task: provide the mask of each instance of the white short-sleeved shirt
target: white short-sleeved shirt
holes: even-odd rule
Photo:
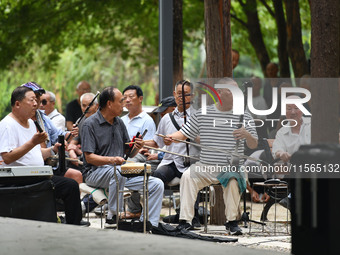
[[[61,129],[63,131],[67,130],[66,129],[66,120],[64,116],[55,109],[51,112],[51,113],[47,115],[52,121],[56,128]]]
[[[175,120],[181,128],[184,124],[184,112],[179,112],[177,106],[176,109],[171,113],[166,114],[160,121],[157,130],[157,134],[161,134],[166,135],[174,133],[178,131],[172,122],[169,114],[173,114]],[[165,147],[166,150],[170,151],[175,152],[182,155],[187,155],[186,143],[172,143],[168,146],[165,146],[164,142],[162,137],[156,135],[152,138],[157,144],[161,148]],[[168,153],[165,153],[164,157],[158,167],[165,165],[168,165],[174,162],[178,171],[183,173],[188,167],[183,166],[183,158],[184,157]],[[190,146],[190,155],[198,157],[199,152],[196,147]],[[187,115],[187,120],[189,120],[193,110],[189,107],[186,111]]]
[[[300,133],[299,134],[293,133],[291,132],[291,128],[289,127],[281,127],[278,131],[275,138],[272,149],[272,153],[274,158],[277,151],[280,151],[287,152],[290,154],[292,154],[298,150],[300,146],[306,144],[310,144],[311,142],[311,123],[310,118],[307,118],[303,117],[303,122],[300,129]]]
[[[0,154],[6,152],[10,152],[14,149],[21,146],[31,139],[36,132],[37,132],[33,120],[29,119],[29,128],[26,128],[21,125],[14,119],[8,115],[0,122]],[[7,165],[3,162],[1,166],[20,166],[24,165],[29,166],[43,166],[44,162],[41,151],[40,145],[36,145],[36,146],[23,156],[17,160],[12,163]],[[0,156],[0,157],[2,161],[2,157]]]

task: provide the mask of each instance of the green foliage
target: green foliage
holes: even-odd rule
[[[2,99],[0,103],[0,118],[10,110],[9,105],[11,91],[22,83],[33,80],[41,84],[44,88],[55,92],[59,98],[58,107],[61,111],[65,107],[66,103],[76,97],[75,86],[81,80],[87,80],[92,84],[94,93],[106,86],[113,85],[121,89],[130,84],[137,84],[142,86],[145,96],[144,104],[150,105],[154,103],[154,97],[158,90],[158,0],[38,0],[1,0],[0,5],[0,95]],[[183,0],[184,78],[196,78],[203,74],[205,58],[204,36],[204,1],[198,0]],[[234,71],[235,77],[244,77],[252,75],[261,76],[261,70],[253,48],[247,39],[248,33],[244,26],[232,17],[231,26],[233,47],[240,51],[241,55],[239,66]],[[262,3],[258,0],[257,5],[264,40],[272,62],[277,60],[277,36],[275,20],[268,12]],[[310,13],[308,0],[299,0],[304,45],[308,57],[310,49]],[[239,20],[246,22],[246,17],[240,5],[245,0],[232,0],[232,9],[231,13],[237,16]],[[272,8],[272,1],[266,1]]]

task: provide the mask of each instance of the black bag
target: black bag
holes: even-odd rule
[[[120,230],[136,232],[140,232],[143,233],[144,229],[144,222],[133,220],[129,221],[119,221],[118,224],[118,229]],[[148,221],[146,224],[146,230],[147,232],[151,231],[152,227],[151,223]]]

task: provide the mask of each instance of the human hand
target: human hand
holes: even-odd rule
[[[116,157],[111,157],[110,159],[110,163],[113,164],[119,165],[123,164],[124,160],[125,162],[124,158],[118,156]]]
[[[146,153],[145,156],[147,156],[147,160],[158,160],[158,154],[155,153],[155,154]]]
[[[34,145],[35,145],[45,142],[48,137],[47,133],[45,131],[43,132],[36,132],[32,138],[32,141]]]
[[[71,129],[71,134],[73,137],[77,137],[79,133],[79,127],[74,124],[73,123],[72,131]]]
[[[167,144],[167,146],[172,144],[173,141],[171,136],[165,136],[164,138],[163,136],[163,141],[166,146]]]
[[[285,161],[285,163],[289,161],[291,157],[291,156],[292,155],[287,152],[281,152],[279,153],[279,157],[284,163]]]
[[[258,193],[254,190],[253,189],[251,193],[252,201],[256,203],[260,202],[260,198]]]
[[[142,138],[135,138],[134,143],[135,141],[134,147],[139,150],[143,148],[145,143]]]
[[[245,126],[242,126],[242,127],[233,131],[233,136],[234,136],[236,140],[245,139],[251,134],[243,127]]]

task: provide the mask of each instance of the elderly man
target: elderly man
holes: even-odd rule
[[[65,132],[66,124],[65,117],[60,113],[58,111],[55,107],[55,105],[56,97],[54,93],[50,91],[46,91],[46,93],[40,96],[40,110],[43,110],[46,115],[51,119],[56,128],[60,129]]]
[[[68,149],[70,157],[76,159],[83,154],[80,148],[81,142],[81,134],[80,136],[82,126],[83,126],[85,120],[92,115],[98,110],[99,106],[97,99],[95,99],[95,100],[90,108],[78,125],[79,130],[79,134],[78,136],[73,138],[71,142],[69,144]],[[80,98],[81,107],[83,114],[87,108],[88,107],[95,96],[95,94],[91,93],[84,93]],[[75,165],[78,166],[78,162],[74,162]]]
[[[311,123],[310,118],[304,117],[302,111],[294,104],[286,104],[286,117],[289,122],[291,127],[281,127],[278,131],[275,138],[272,149],[272,153],[274,158],[280,158],[284,162],[288,162],[290,159],[292,154],[298,150],[301,145],[311,143]],[[300,99],[300,97],[296,96],[289,96],[288,99]]]
[[[272,149],[272,153],[274,158],[279,158],[285,163],[290,161],[292,154],[298,150],[301,145],[307,144],[311,144],[311,122],[310,118],[304,117],[302,111],[294,104],[286,104],[286,117],[289,122],[291,127],[281,127],[278,131],[275,138]],[[281,205],[290,209],[290,194],[288,197],[283,199],[279,202]],[[300,96],[289,96],[288,99],[300,99]]]
[[[82,81],[77,84],[76,91],[78,98],[68,103],[66,107],[66,124],[67,130],[72,130],[73,125],[76,121],[82,114],[82,112],[80,104],[80,97],[85,93],[91,92],[91,86],[88,82],[84,81]]]
[[[192,227],[190,223],[194,216],[194,205],[199,190],[211,184],[216,184],[221,182],[223,187],[223,195],[225,207],[225,213],[227,221],[226,226],[227,231],[234,235],[241,235],[242,231],[238,226],[240,193],[246,188],[244,180],[239,174],[227,172],[226,176],[219,169],[224,168],[227,170],[231,160],[231,156],[222,151],[225,150],[233,151],[237,140],[241,140],[238,149],[238,153],[243,154],[245,141],[249,148],[256,148],[258,144],[256,130],[251,126],[238,128],[230,123],[238,123],[239,115],[232,114],[233,106],[233,99],[231,91],[227,88],[218,88],[217,92],[221,98],[222,104],[213,105],[206,107],[206,114],[199,110],[191,116],[190,121],[178,131],[170,135],[164,139],[164,143],[169,145],[173,142],[177,142],[172,138],[183,140],[188,138],[193,139],[200,135],[200,142],[202,149],[199,162],[191,165],[190,170],[184,172],[181,178],[180,187],[180,220],[179,229],[189,229]],[[227,84],[231,86],[238,86],[236,82],[229,78],[225,78],[219,81],[219,84]],[[243,119],[247,122],[252,120],[251,115],[246,111]],[[219,149],[213,151],[205,146],[213,147]],[[220,122],[214,120],[224,119]]]
[[[0,123],[0,147],[1,159],[4,160],[4,165],[18,166],[22,165],[35,166],[40,166],[44,165],[44,159],[51,156],[52,151],[57,151],[57,145],[47,148],[41,148],[40,144],[44,142],[48,136],[46,132],[37,132],[34,122],[31,118],[35,113],[38,106],[36,95],[33,91],[33,89],[40,92],[45,92],[36,83],[26,83],[26,86],[21,86],[15,89],[12,93],[11,100],[12,112],[3,119]],[[51,179],[55,186],[55,197],[64,200],[66,219],[66,223],[71,224],[79,225],[81,220],[80,194],[78,184],[74,180],[60,176],[53,176]]]
[[[156,129],[155,123],[151,117],[142,109],[143,93],[142,89],[138,86],[134,85],[128,85],[123,91],[125,106],[129,112],[121,118],[127,129],[130,140],[139,132],[141,134],[147,129],[148,131],[143,139],[147,140],[152,139],[155,133]],[[139,193],[133,192],[131,196],[128,200],[128,210],[125,216],[127,218],[139,218],[142,210],[142,206],[140,204],[140,198]],[[128,159],[137,162],[145,162],[147,157],[139,153],[134,159]],[[156,167],[156,162],[146,162],[151,164],[153,169],[157,168]]]
[[[127,129],[130,139],[135,136],[137,132],[143,133],[146,128],[148,131],[144,138],[146,140],[152,139],[153,135],[155,134],[156,128],[155,124],[152,118],[142,109],[143,93],[142,89],[138,86],[134,85],[130,85],[123,90],[125,105],[129,112],[126,115],[122,117],[122,121],[123,121]]]
[[[99,102],[99,110],[94,114],[85,120],[84,124],[81,130],[82,147],[84,155],[85,170],[84,171],[85,180],[87,184],[94,187],[109,188],[108,214],[105,225],[108,228],[116,227],[117,207],[117,199],[122,200],[122,194],[116,194],[116,184],[114,173],[114,164],[120,171],[120,165],[124,163],[124,154],[129,151],[129,147],[125,143],[130,141],[128,133],[123,122],[119,117],[122,112],[124,103],[124,98],[121,92],[117,88],[111,87],[107,87],[102,91]],[[156,178],[150,177],[149,182],[149,207],[150,221],[153,226],[158,226],[164,188],[162,182]],[[122,177],[118,171],[117,175],[120,191],[124,186],[133,190],[140,190],[143,186],[143,176],[139,176],[131,178]],[[145,143],[140,139],[136,138],[136,142],[129,156],[134,157]],[[143,214],[140,219],[143,220]]]

